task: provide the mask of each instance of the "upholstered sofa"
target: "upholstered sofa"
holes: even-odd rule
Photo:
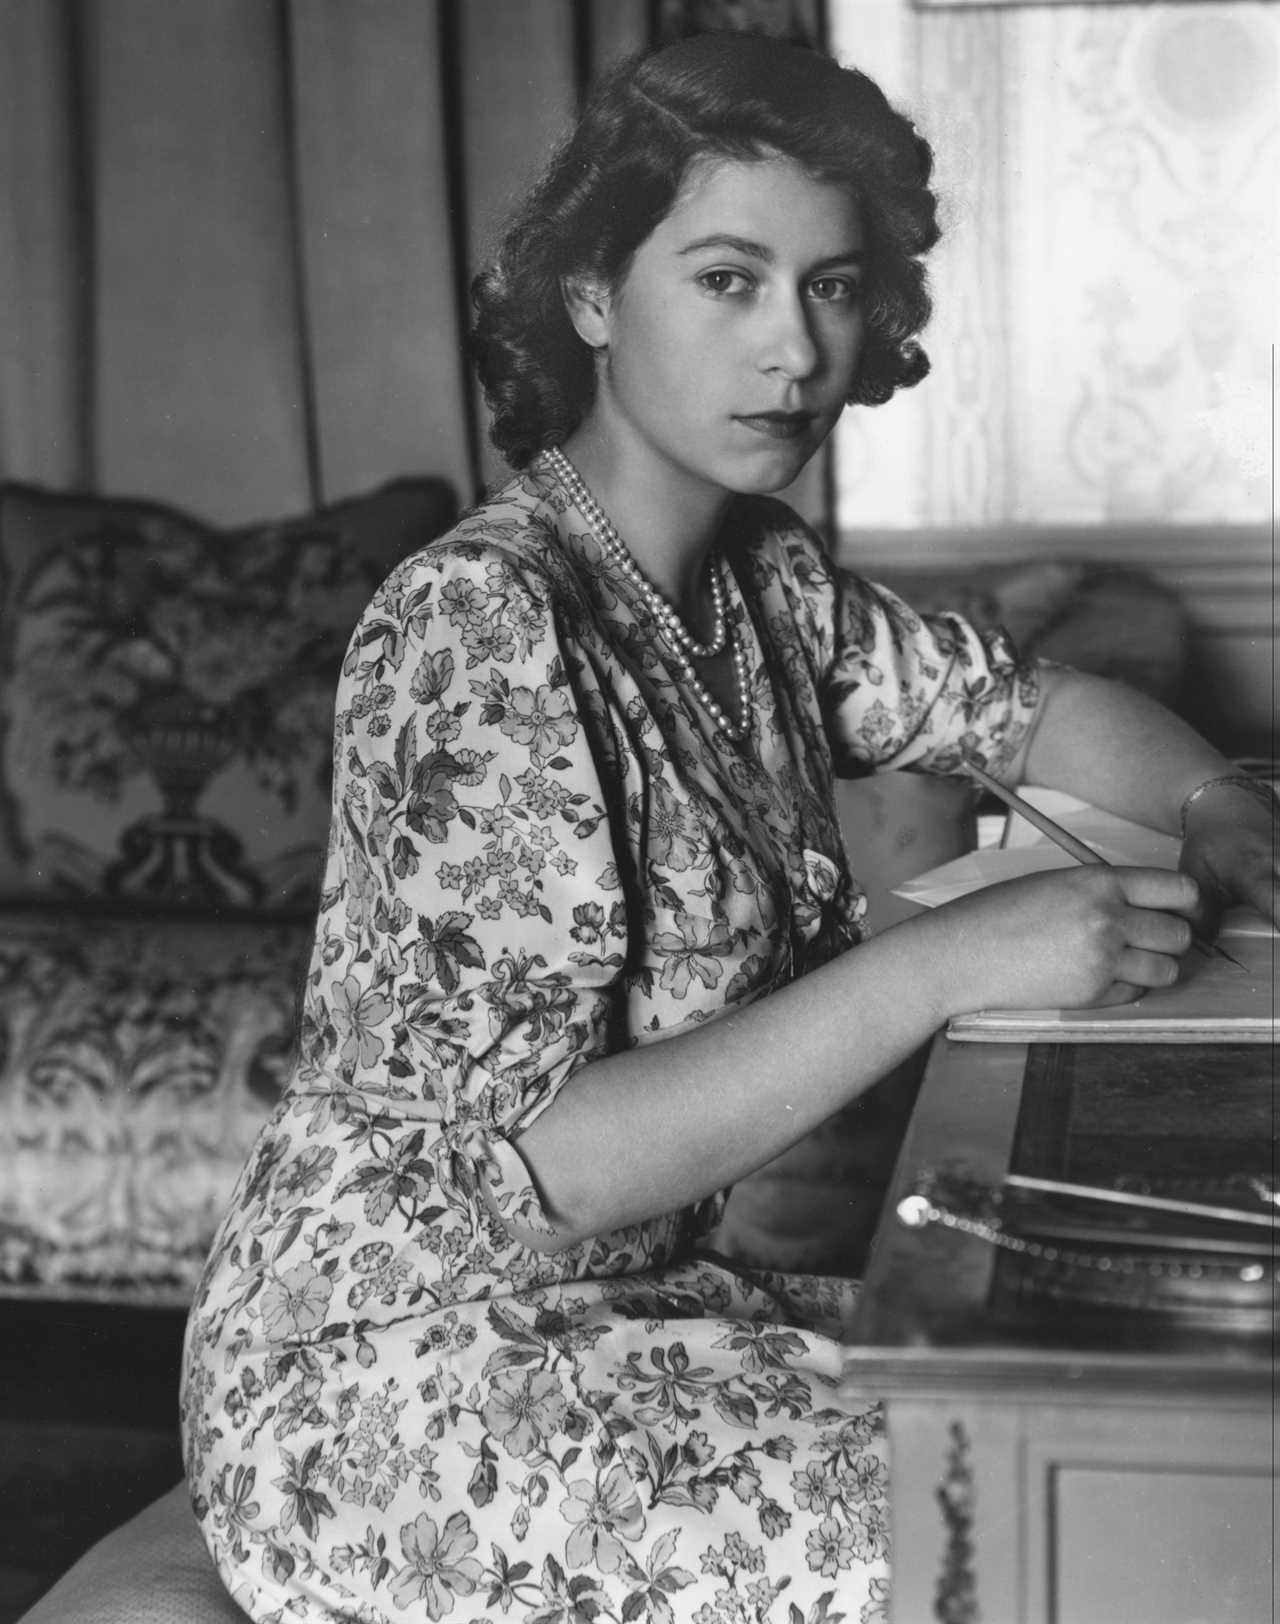
[[[185,1305],[220,1209],[290,1061],[295,1012],[325,848],[333,691],[350,629],[373,587],[399,558],[452,522],[455,494],[439,479],[409,479],[295,519],[224,532],[158,504],[0,485],[0,1296]],[[890,580],[920,606],[955,605],[983,624],[1003,624],[1027,646],[1093,669],[1111,669],[1175,701],[1186,637],[1180,607],[1145,578],[1064,559],[955,575],[915,573]],[[836,1270],[855,1264],[872,1222],[908,1095],[900,1085],[880,1092],[739,1190],[720,1240],[726,1250],[777,1265]],[[848,787],[843,808],[848,834],[873,882],[873,913],[884,922],[902,910],[889,889],[899,880],[961,851],[973,836],[972,795],[958,784],[890,774]]]
[[[0,1294],[180,1305],[188,1299],[220,1207],[285,1071],[327,836],[333,693],[352,626],[375,585],[403,555],[452,523],[457,498],[444,481],[409,478],[301,517],[227,532],[155,503],[0,486]]]

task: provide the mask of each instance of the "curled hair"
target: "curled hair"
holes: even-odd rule
[[[810,49],[748,35],[702,35],[620,62],[601,78],[575,127],[509,224],[493,261],[473,282],[472,353],[492,416],[491,439],[516,469],[573,432],[590,406],[595,391],[594,357],[569,320],[561,280],[573,274],[616,289],[637,250],[671,209],[692,163],[707,156],[742,161],[789,157],[817,180],[840,187],[857,199],[866,233],[865,338],[850,403],[876,405],[927,375],[929,362],[916,337],[931,313],[922,258],[938,239],[930,147],[869,77]]]

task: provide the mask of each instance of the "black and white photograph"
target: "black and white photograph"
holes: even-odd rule
[[[1276,1399],[1280,1217],[1278,1134],[1277,343],[1280,339],[1280,0],[0,0],[0,1624],[1279,1624]]]

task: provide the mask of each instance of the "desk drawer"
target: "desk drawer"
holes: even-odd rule
[[[1278,1548],[1270,1412],[1233,1408],[1101,1403],[999,1403],[938,1395],[926,1400],[896,1396],[888,1402],[894,1563],[892,1623],[1003,1624],[1280,1624],[1280,1611],[1273,1612],[1273,1552]]]
[[[1248,1473],[1115,1465],[1064,1465],[1050,1469],[1048,1544],[1054,1624],[1098,1624],[1109,1617],[1135,1624],[1251,1624],[1271,1618],[1273,1486],[1269,1471]]]

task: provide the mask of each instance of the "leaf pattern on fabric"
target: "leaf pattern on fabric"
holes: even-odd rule
[[[833,811],[834,773],[890,765],[946,772],[963,745],[998,766],[1019,744],[1037,700],[1036,674],[954,616],[923,620],[890,595],[833,569],[814,537],[780,503],[737,502],[726,523],[731,615],[750,652],[756,727],[740,749],[715,736],[626,583],[612,579],[582,519],[536,468],[390,574],[349,643],[336,710],[332,834],[292,1084],[245,1168],[189,1319],[183,1395],[186,1462],[204,1532],[231,1592],[260,1624],[333,1619],[693,1620],[695,1624],[868,1624],[887,1615],[886,1454],[879,1410],[839,1404],[839,1327],[850,1311],[853,1282],[742,1274],[697,1251],[725,1197],[559,1250],[519,1150],[519,1135],[586,1061],[720,1017],[857,945],[870,928]]]

